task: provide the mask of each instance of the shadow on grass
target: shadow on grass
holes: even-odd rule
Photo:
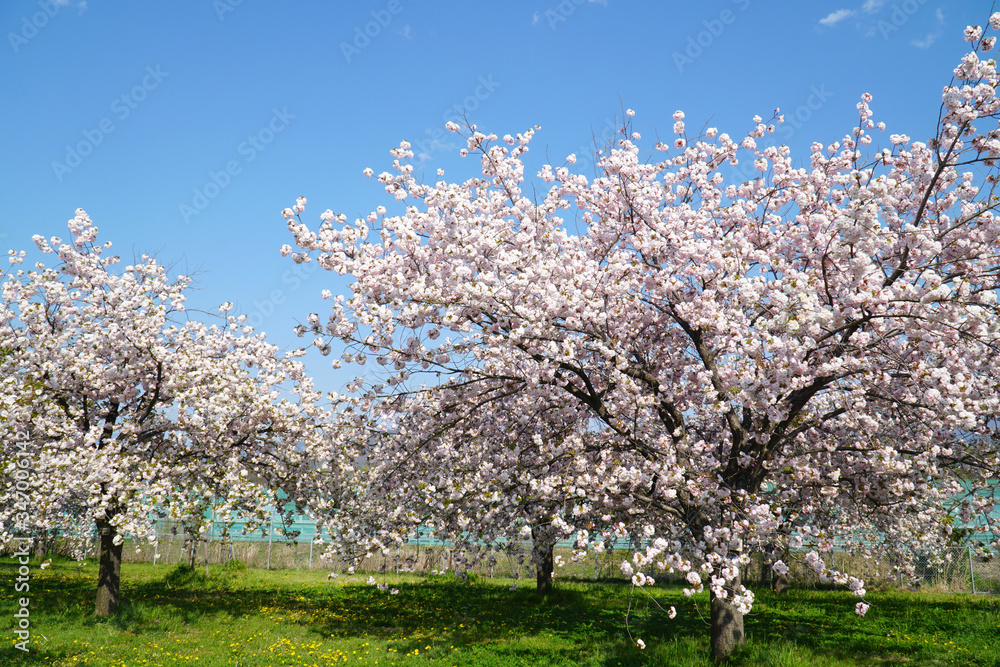
[[[629,595],[622,583],[560,582],[550,596],[541,599],[531,590],[514,590],[486,581],[473,585],[436,578],[400,584],[397,596],[370,586],[327,583],[263,583],[256,574],[220,571],[207,578],[195,571],[173,568],[157,578],[140,580],[123,579],[123,604],[117,616],[102,621],[92,617],[96,572],[76,572],[69,566],[32,577],[32,613],[82,627],[109,625],[132,634],[158,635],[178,626],[197,626],[203,619],[210,622],[255,618],[300,626],[319,638],[376,638],[390,641],[401,655],[426,646],[428,641],[460,648],[465,664],[603,664],[607,665],[708,664],[707,596],[685,599],[678,588],[654,588],[651,593],[662,608],[676,607],[679,615],[673,620],[642,592],[634,595],[628,619],[632,638],[642,638],[648,648],[642,652],[635,647],[624,628]],[[934,664],[925,638],[940,635],[942,643],[955,644],[955,664],[995,664],[963,658],[960,646],[993,641],[1000,621],[1000,598],[919,596],[890,592],[869,594],[873,607],[864,620],[854,614],[854,599],[846,592],[793,590],[779,596],[763,591],[746,623],[748,646],[736,654],[729,665],[808,664],[809,656],[817,656],[817,664]],[[67,657],[35,643],[30,655],[8,648],[0,650],[0,664],[45,664]],[[788,650],[794,646],[798,660],[767,661],[765,656]],[[0,569],[0,586],[13,591],[13,571]],[[971,615],[987,616],[988,623],[970,622]]]

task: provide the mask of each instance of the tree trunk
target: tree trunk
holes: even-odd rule
[[[554,544],[550,539],[546,539],[544,529],[532,529],[533,547],[533,559],[536,565],[536,594],[543,596],[548,595],[553,590],[554,548]]]
[[[120,575],[123,544],[115,544],[114,539],[118,532],[108,519],[98,519],[96,522],[100,539],[100,563],[98,583],[95,606],[95,616],[99,618],[107,618],[117,613],[120,599]]]
[[[42,560],[47,555],[50,547],[49,531],[46,529],[40,531],[35,546],[35,559]]]
[[[744,644],[745,639],[743,614],[732,603],[730,598],[718,598],[713,591],[710,595],[711,615],[711,658],[718,663],[728,658],[735,648]],[[731,596],[734,589],[738,590],[741,582],[739,576],[725,587],[727,596]]]

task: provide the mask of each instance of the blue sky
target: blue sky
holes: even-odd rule
[[[432,179],[440,166],[453,181],[472,177],[476,163],[458,159],[459,141],[442,131],[446,120],[463,112],[484,131],[512,134],[540,124],[529,158],[530,174],[545,162],[560,163],[571,152],[583,157],[625,108],[635,109],[634,127],[649,141],[671,136],[672,112],[683,109],[691,131],[708,123],[737,136],[746,131],[754,114],[768,117],[779,106],[788,121],[777,136],[804,160],[811,141],[836,141],[851,129],[862,92],[875,96],[871,106],[890,131],[924,138],[933,131],[942,86],[965,50],[960,31],[968,24],[985,24],[992,3],[986,0],[884,0],[822,1],[706,0],[699,3],[550,0],[479,3],[405,0],[342,2],[239,0],[106,1],[100,0],[5,0],[0,6],[0,122],[0,249],[31,249],[33,234],[67,236],[66,221],[82,206],[123,258],[148,251],[196,278],[199,289],[188,298],[191,308],[213,309],[229,299],[272,341],[285,348],[302,345],[291,329],[311,311],[325,311],[320,290],[346,293],[349,283],[326,272],[297,267],[278,250],[291,241],[280,212],[302,194],[310,200],[304,219],[313,224],[327,207],[355,218],[392,201],[362,169],[388,170],[390,149],[406,138],[420,151],[416,171]],[[330,372],[327,359],[312,351],[306,361],[323,388],[339,390],[349,378]]]

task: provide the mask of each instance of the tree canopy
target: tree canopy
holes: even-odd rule
[[[646,148],[628,110],[615,144],[599,157],[596,178],[573,172],[574,154],[559,166],[541,165],[529,180],[526,161],[537,128],[502,136],[448,123],[468,143],[463,155],[478,159],[481,174],[460,182],[425,183],[415,178],[409,141],[392,150],[392,169],[377,176],[400,210],[378,209],[356,221],[327,210],[315,226],[302,222],[305,198],[283,212],[298,249],[285,245],[284,254],[354,278],[351,295],[334,297],[328,317],[311,314],[302,329],[325,352],[348,346],[334,365],[376,363],[376,381],[356,380],[356,394],[340,398],[344,445],[364,455],[365,504],[382,518],[382,528],[349,539],[399,539],[414,523],[413,497],[423,495],[418,519],[432,525],[460,515],[480,517],[505,503],[512,519],[524,517],[522,488],[530,488],[534,501],[627,529],[643,543],[622,571],[636,577],[653,563],[685,574],[691,591],[711,590],[713,656],[721,658],[743,639],[742,618],[754,601],[738,575],[752,549],[776,559],[789,547],[805,549],[817,572],[865,595],[864,583],[827,568],[823,556],[839,543],[852,550],[892,552],[903,560],[948,541],[954,502],[962,519],[990,509],[990,500],[969,491],[995,481],[1000,462],[987,434],[998,407],[1000,223],[995,213],[1000,109],[995,61],[978,55],[992,51],[996,39],[970,27],[965,34],[972,47],[944,89],[937,133],[927,142],[887,131],[865,94],[857,104],[858,122],[833,144],[814,143],[804,164],[771,138],[783,119],[754,117],[746,133],[734,136],[711,127],[692,137],[679,110],[673,116],[673,139]],[[506,461],[521,432],[526,461],[501,467],[518,485],[497,485],[491,465]],[[759,175],[747,181],[731,175],[744,161]],[[471,526],[508,529],[513,520]]]

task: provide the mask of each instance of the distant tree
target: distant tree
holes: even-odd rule
[[[532,545],[530,564],[534,566],[537,592],[546,595],[552,588],[555,543],[595,527],[593,503],[585,491],[568,484],[579,472],[594,468],[585,450],[587,437],[582,416],[576,409],[547,410],[532,403],[529,396],[516,395],[460,405],[440,393],[428,396],[418,390],[413,396],[401,395],[382,415],[393,419],[392,426],[366,425],[366,437],[352,437],[350,428],[342,430],[348,437],[336,447],[342,452],[351,451],[351,474],[359,493],[348,500],[341,496],[335,513],[329,512],[328,529],[342,555],[357,560],[372,552],[390,553],[408,537],[431,537],[454,545],[460,571],[530,539]],[[340,487],[346,468],[327,478]],[[341,415],[345,422],[358,413],[351,409]],[[436,434],[432,442],[425,440],[430,431]]]
[[[316,404],[318,396],[294,354],[283,355],[242,323],[242,318],[229,316],[217,326],[182,320],[188,277],[169,278],[164,267],[148,256],[116,272],[119,258],[105,254],[111,244],[95,245],[97,229],[81,209],[69,224],[72,242],[34,237],[42,253],[59,257],[57,266],[19,269],[25,254],[11,251],[11,269],[4,274],[0,307],[0,347],[8,352],[0,360],[0,426],[5,458],[20,460],[28,483],[18,489],[11,474],[0,483],[0,520],[8,539],[18,528],[47,529],[67,520],[93,521],[100,537],[100,571],[94,612],[101,618],[117,611],[123,536],[155,540],[154,521],[165,515],[202,518],[207,499],[218,498],[220,511],[242,513],[264,521],[280,488],[296,499],[308,476],[310,457],[316,455],[324,414]]]
[[[283,248],[296,262],[311,261],[354,280],[350,297],[336,297],[327,322],[311,314],[308,327],[326,352],[339,340],[349,348],[341,361],[363,364],[369,358],[386,368],[373,385],[357,380],[352,410],[377,429],[391,423],[367,455],[372,464],[365,488],[391,506],[395,475],[424,477],[425,506],[446,514],[456,491],[436,480],[453,480],[456,469],[507,461],[504,437],[481,437],[511,424],[489,406],[513,396],[537,413],[568,411],[588,425],[578,450],[563,452],[554,438],[533,449],[525,480],[542,502],[563,503],[566,489],[583,490],[595,516],[624,521],[646,543],[621,570],[642,585],[649,565],[681,572],[690,584],[686,592],[711,591],[711,656],[720,661],[744,640],[743,618],[755,600],[739,579],[750,548],[803,549],[816,572],[865,596],[864,582],[827,568],[823,555],[839,541],[854,551],[888,550],[903,558],[947,543],[949,498],[962,497],[965,517],[988,510],[992,501],[972,492],[998,474],[998,452],[981,435],[998,407],[1000,220],[995,214],[1000,146],[996,63],[978,57],[996,42],[972,26],[965,33],[972,47],[945,88],[936,135],[926,143],[886,131],[874,118],[868,94],[858,104],[859,121],[838,143],[813,143],[807,166],[796,166],[788,147],[767,144],[776,127],[756,116],[747,135],[735,139],[713,128],[690,138],[681,112],[674,113],[673,141],[656,144],[657,158],[642,157],[639,134],[627,123],[593,179],[572,172],[575,155],[562,167],[542,166],[537,177],[548,189],[537,200],[526,185],[524,161],[535,130],[500,138],[468,125],[466,154],[478,156],[483,174],[461,183],[423,183],[414,178],[409,142],[392,151],[394,170],[377,178],[405,209],[393,216],[383,207],[354,223],[328,210],[316,229],[300,221],[305,199],[284,213],[299,250]],[[747,160],[760,176],[729,182],[726,175]],[[393,519],[406,526],[412,494],[403,493]],[[556,484],[547,483],[547,462],[564,456]],[[510,495],[503,502],[512,517],[518,507]]]

